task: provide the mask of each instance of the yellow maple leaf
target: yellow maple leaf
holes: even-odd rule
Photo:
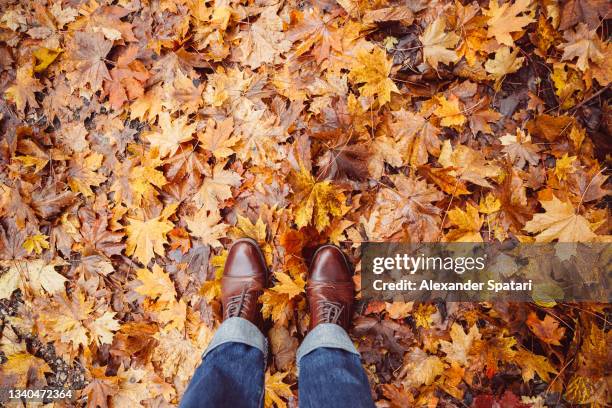
[[[574,106],[578,101],[582,99],[586,87],[583,74],[577,70],[571,68],[568,64],[562,63],[555,63],[553,66],[553,72],[550,77],[553,82],[555,88],[555,92],[559,98],[561,109],[568,109]]]
[[[253,239],[260,243],[266,243],[266,232],[267,230],[266,225],[260,217],[259,217],[254,225],[249,218],[244,217],[237,213],[237,221],[236,226],[242,233],[244,237],[248,237]]]
[[[397,378],[403,378],[402,383],[405,387],[418,387],[422,385],[430,385],[435,381],[436,377],[443,373],[445,366],[439,357],[430,355],[420,349],[415,347],[404,356],[404,364]]]
[[[161,113],[163,100],[162,93],[162,88],[157,85],[143,95],[132,102],[130,109],[130,118],[135,119],[137,118],[142,121],[148,120],[153,121]]]
[[[461,179],[485,187],[493,187],[486,179],[496,177],[501,173],[501,168],[487,160],[480,152],[463,145],[459,145],[453,150],[450,140],[446,140],[443,144],[438,162],[445,167],[454,167],[455,169],[447,173],[453,176],[457,176]]]
[[[262,314],[264,318],[269,318],[271,317],[274,322],[281,324],[287,321],[288,315],[290,312],[291,301],[288,295],[284,293],[280,293],[270,290],[265,290],[263,294],[261,295],[260,300],[262,304]]]
[[[223,276],[223,269],[218,267],[215,271],[214,279],[206,281],[203,283],[199,291],[200,294],[205,297],[208,303],[217,298],[221,295],[221,280]]]
[[[180,331],[184,331],[185,324],[187,317],[187,305],[183,299],[178,300],[180,301],[173,301],[165,303],[160,303],[158,302],[152,310],[156,311],[156,321],[162,324],[162,332],[168,332],[175,328]]]
[[[172,120],[168,112],[163,111],[159,115],[158,122],[160,129],[155,131],[150,132],[143,135],[153,146],[159,148],[160,158],[174,155],[182,143],[191,140],[196,126],[195,122],[187,126],[188,116],[181,116],[174,120]]]
[[[407,317],[411,313],[413,308],[414,302],[392,301],[394,302],[385,302],[385,310],[388,314],[389,318],[394,319],[403,319]]]
[[[429,329],[433,321],[432,316],[437,310],[435,306],[430,304],[422,304],[424,303],[418,305],[416,310],[414,311],[413,316],[415,320],[416,327],[422,327],[426,329]]]
[[[129,175],[129,184],[134,196],[134,205],[140,206],[143,200],[148,201],[154,200],[158,193],[155,187],[159,188],[163,186],[167,183],[164,173],[156,168],[162,164],[162,161],[159,157],[159,149],[153,148],[142,157],[140,165],[130,168]],[[115,185],[111,190],[116,190]]]
[[[234,153],[232,147],[240,141],[240,136],[231,136],[234,124],[232,116],[216,123],[212,118],[208,120],[206,129],[204,133],[197,135],[202,148],[208,150],[217,158],[225,158]]]
[[[446,27],[446,20],[442,17],[438,17],[435,21],[428,26],[419,38],[423,46],[423,59],[429,63],[436,70],[439,62],[447,64],[458,61],[459,57],[456,51],[451,48],[456,46],[460,38],[452,31],[447,33],[444,31]]]
[[[295,222],[299,229],[313,222],[316,229],[320,232],[324,230],[330,223],[330,216],[338,216],[342,214],[341,206],[345,199],[344,194],[332,185],[329,180],[321,181],[316,181],[310,172],[302,167],[300,172],[293,172],[292,176],[289,181],[292,186],[295,196],[295,201],[299,203],[295,211]]]
[[[39,47],[31,53],[36,58],[38,62],[34,68],[34,72],[41,72],[45,70],[59,55],[63,51],[61,48],[55,49],[51,49],[43,47]]]
[[[488,193],[484,198],[481,197],[479,204],[479,211],[484,214],[493,214],[501,209],[501,203],[499,199],[495,197],[492,193]]]
[[[211,264],[215,269],[214,275],[214,279],[204,282],[201,287],[199,293],[206,298],[208,302],[212,301],[214,299],[218,298],[221,294],[221,280],[223,276],[224,267],[229,251],[223,250],[220,254],[213,256],[211,260]]]
[[[369,96],[377,98],[380,106],[382,106],[391,100],[391,92],[400,93],[393,80],[389,77],[393,63],[388,59],[385,51],[382,48],[376,47],[370,52],[362,49],[358,51],[353,67],[349,74],[349,79],[358,84],[364,84],[359,89],[362,96]]]
[[[482,238],[480,231],[483,223],[483,219],[480,216],[477,208],[468,203],[465,211],[464,211],[457,207],[449,211],[447,215],[450,222],[458,228],[452,230],[446,235],[445,240],[452,242],[482,242]]]
[[[266,408],[270,408],[274,407],[279,408],[286,408],[287,405],[283,398],[287,399],[294,396],[290,388],[292,386],[283,382],[284,379],[290,372],[277,372],[274,374],[270,374],[270,370],[268,370],[265,375],[265,387],[264,400]]]
[[[529,15],[530,11],[531,0],[517,0],[513,3],[508,1],[499,6],[498,0],[489,0],[489,9],[483,9],[483,14],[489,18],[487,23],[488,27],[487,36],[489,38],[494,37],[501,44],[513,47],[514,43],[511,33],[523,32],[525,26],[535,20]]]
[[[561,158],[556,160],[554,172],[559,181],[565,180],[569,174],[576,172],[576,168],[574,167],[574,163],[578,156],[569,156],[566,152]]]
[[[503,46],[496,51],[494,59],[487,60],[485,64],[485,70],[492,75],[496,82],[495,84],[496,90],[498,90],[505,76],[511,73],[513,73],[519,70],[523,63],[525,58],[521,57],[517,58],[518,52],[521,50],[517,47],[512,53],[509,47]]]
[[[44,249],[49,249],[48,236],[43,234],[36,234],[26,238],[22,245],[22,246],[30,255],[33,251],[37,254],[41,254]]]
[[[3,386],[9,385],[18,388],[23,388],[32,382],[44,380],[44,374],[52,371],[48,364],[42,359],[34,356],[26,352],[20,352],[7,356],[7,361],[0,365],[0,374]]]
[[[146,220],[127,217],[129,224],[126,228],[127,239],[126,244],[126,254],[129,256],[133,255],[146,266],[155,254],[163,256],[165,253],[164,244],[168,243],[166,234],[174,228],[174,224],[162,216]]]
[[[536,372],[542,380],[548,383],[550,380],[550,374],[556,374],[557,372],[547,358],[543,356],[534,354],[526,349],[519,348],[515,356],[515,364],[521,368],[521,374],[524,382],[526,383],[533,379]]]
[[[475,325],[470,328],[468,333],[466,335],[462,326],[454,322],[450,330],[450,335],[452,342],[449,342],[445,340],[440,340],[441,351],[445,353],[447,361],[452,362],[457,362],[463,365],[468,365],[468,357],[472,348],[473,343],[481,338],[481,335]]]
[[[223,170],[224,164],[220,163],[213,168],[212,177],[206,177],[203,182],[200,188],[194,197],[195,204],[199,207],[203,207],[207,209],[212,209],[222,207],[224,207],[219,204],[232,197],[231,187],[239,187],[242,179],[238,173],[228,170]]]
[[[577,214],[573,206],[570,202],[563,202],[553,195],[552,200],[540,202],[545,210],[544,214],[535,214],[533,218],[525,224],[524,230],[530,233],[539,233],[535,238],[536,242],[551,242],[556,239],[560,242],[589,242],[594,240],[597,236],[592,230],[590,223],[582,216]]]
[[[94,186],[98,186],[106,180],[106,177],[101,174],[98,174],[97,171],[102,165],[104,159],[104,155],[94,152],[90,152],[89,154],[81,153],[76,153],[70,163],[70,167],[68,171],[68,184],[73,192],[83,194],[84,197],[92,197],[94,194],[91,187]]]
[[[209,211],[206,208],[202,207],[192,216],[186,218],[187,225],[193,236],[200,238],[203,244],[212,246],[214,249],[223,246],[219,240],[219,239],[225,236],[228,225],[223,223],[219,211],[215,208]]]
[[[151,270],[144,268],[137,270],[137,278],[142,284],[134,289],[136,292],[154,301],[169,302],[176,300],[176,292],[175,287],[168,274],[158,265],[154,264]]]
[[[9,298],[12,292],[19,287],[24,288],[29,287],[38,292],[45,291],[50,294],[58,293],[64,289],[64,283],[68,280],[56,271],[54,267],[65,264],[63,262],[55,261],[50,262],[40,259],[24,260],[1,261],[0,266],[8,268],[6,272],[0,276],[0,299],[5,298]]]
[[[49,161],[47,158],[34,156],[30,155],[25,155],[23,156],[14,156],[13,159],[20,162],[23,166],[28,167],[35,167],[34,173],[38,173],[40,171],[46,166]]]
[[[106,344],[112,344],[115,331],[119,330],[120,326],[119,322],[114,319],[116,312],[106,311],[100,316],[92,320],[88,327],[92,339],[97,345]]]
[[[434,114],[442,119],[440,123],[443,126],[461,128],[466,121],[466,119],[459,105],[459,101],[457,97],[451,94],[449,101],[444,95],[434,97],[439,106],[435,109]]]
[[[289,300],[299,295],[304,292],[305,285],[306,283],[300,275],[293,279],[285,272],[276,272],[274,275],[278,282],[270,290],[274,291],[281,294],[285,294],[289,296]]]

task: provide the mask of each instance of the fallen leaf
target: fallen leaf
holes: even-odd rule
[[[458,61],[459,57],[453,48],[456,46],[460,38],[453,32],[445,32],[446,26],[446,22],[444,18],[438,17],[435,21],[428,26],[419,38],[423,46],[423,59],[429,63],[435,70],[440,62],[447,64]]]
[[[556,239],[560,242],[589,242],[594,240],[597,235],[593,232],[589,223],[583,216],[577,214],[571,203],[562,201],[553,195],[552,200],[540,202],[546,213],[541,214],[535,214],[532,220],[526,223],[524,229],[530,233],[537,233],[535,238],[536,242],[551,242]]]
[[[542,341],[548,344],[559,346],[561,345],[560,340],[564,337],[566,329],[559,326],[559,322],[548,314],[546,314],[544,320],[540,320],[537,316],[535,312],[531,312],[528,317],[526,322],[531,331]]]
[[[397,87],[390,77],[392,62],[388,60],[385,51],[379,47],[375,47],[371,52],[360,50],[357,55],[354,65],[350,72],[349,77],[356,84],[363,84],[358,88],[362,96],[368,96],[377,98],[380,107],[391,101],[391,92],[400,93]]]

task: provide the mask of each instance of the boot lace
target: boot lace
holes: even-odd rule
[[[245,303],[249,301],[251,297],[251,293],[248,293],[248,286],[245,286],[240,294],[228,298],[226,313],[226,317],[241,317],[246,310],[244,308]]]
[[[319,300],[317,304],[319,315],[322,321],[326,323],[332,323],[337,324],[338,320],[339,320],[344,309],[344,305],[338,302],[334,302],[327,300]]]

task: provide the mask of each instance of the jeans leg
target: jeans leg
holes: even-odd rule
[[[263,406],[266,345],[264,336],[256,327],[246,320],[238,318],[233,318],[225,321],[216,333],[180,402],[180,408],[211,407],[259,408]]]
[[[345,331],[340,326],[333,324],[319,325],[309,333],[298,351],[299,385],[299,406],[305,408],[373,408],[374,404],[366,374],[361,364],[359,356]]]

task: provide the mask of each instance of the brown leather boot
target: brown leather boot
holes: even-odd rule
[[[257,243],[253,239],[244,238],[236,241],[231,247],[225,265],[223,277],[221,281],[221,295],[223,310],[223,319],[225,320],[231,317],[242,317],[252,322],[261,329],[263,322],[260,306],[258,300],[267,284],[268,274],[264,257]]]
[[[352,273],[347,260],[341,250],[333,245],[324,245],[315,252],[310,267],[306,291],[311,317],[310,329],[321,323],[335,323],[348,330],[351,321],[354,292],[354,284],[352,278]]]

